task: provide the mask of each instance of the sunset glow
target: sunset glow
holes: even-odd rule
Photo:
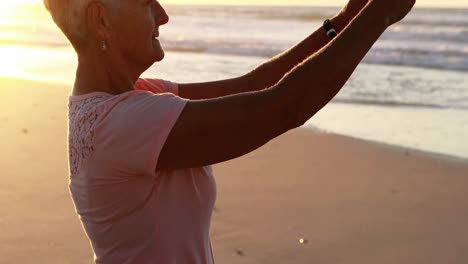
[[[159,0],[163,4],[208,4],[221,5],[225,4],[236,5],[289,5],[328,6],[340,6],[344,5],[348,1],[344,0],[292,0],[288,1],[276,0],[210,0]],[[436,0],[419,0],[416,5],[423,7],[468,7],[468,2],[465,0],[448,0],[444,1]],[[12,4],[12,1],[8,0],[0,0],[0,13],[2,13],[10,7],[15,5],[19,3],[36,2],[40,2],[43,0],[15,0]]]
[[[319,6],[342,6],[348,1],[344,0],[291,0],[287,1],[279,0],[253,0],[249,1],[245,0],[162,0],[161,3],[164,4],[213,4],[217,5],[222,4],[245,5],[296,5]],[[419,0],[416,5],[422,7],[468,7],[468,2],[465,0],[448,0],[444,1],[436,0]]]

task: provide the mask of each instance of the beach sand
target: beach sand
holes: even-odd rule
[[[228,264],[241,263],[358,263],[459,264],[468,263],[468,162],[422,152],[363,141],[342,136],[315,132],[301,128],[289,132],[271,141],[257,150],[239,158],[213,166],[217,187],[217,200],[212,220],[211,235],[216,263]],[[92,263],[92,251],[74,209],[68,190],[67,111],[69,88],[57,85],[12,79],[0,79],[0,166],[1,170],[0,193],[0,263]]]

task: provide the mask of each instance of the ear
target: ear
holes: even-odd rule
[[[88,5],[86,9],[86,16],[89,34],[93,34],[100,39],[108,39],[110,35],[110,13],[107,9],[101,2],[92,0]]]

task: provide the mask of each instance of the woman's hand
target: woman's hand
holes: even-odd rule
[[[410,11],[415,4],[416,0],[349,0],[345,7],[340,11],[339,16],[343,17],[348,23],[357,15],[359,14],[361,10],[371,2],[375,5],[384,10],[387,15],[386,18],[387,27],[402,20]]]
[[[356,15],[360,13],[360,12],[367,4],[370,0],[349,0],[345,7],[341,10],[341,12],[344,16],[348,18],[348,21],[351,21]]]
[[[417,0],[369,0],[378,6],[381,10],[385,10],[387,26],[394,24],[400,21],[411,11],[415,4]]]
[[[350,22],[355,16],[359,14],[362,9],[367,5],[370,0],[348,0],[348,3],[331,19],[333,25],[338,32],[341,32]]]

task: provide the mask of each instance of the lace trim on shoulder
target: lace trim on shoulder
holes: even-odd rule
[[[68,103],[69,113],[69,121],[68,146],[70,170],[71,176],[76,175],[81,165],[89,156],[94,150],[93,143],[95,123],[99,115],[99,104],[110,96],[104,95],[98,95],[78,101],[72,101]]]

